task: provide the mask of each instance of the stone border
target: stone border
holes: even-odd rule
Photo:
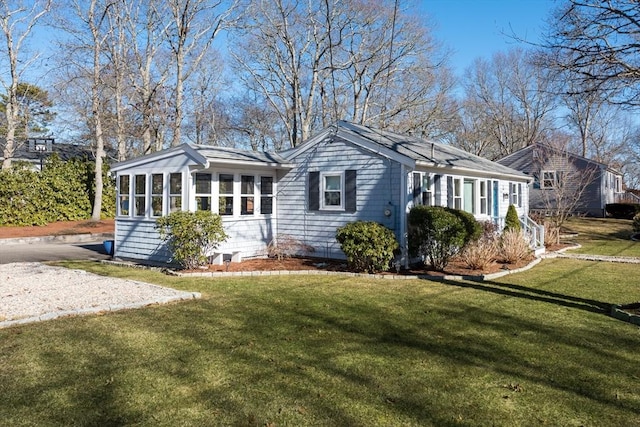
[[[621,308],[630,304],[625,304],[623,305],[613,305],[611,308],[611,316],[619,320],[627,322],[635,325],[640,326],[640,315],[630,314]]]
[[[481,281],[491,280],[511,274],[522,272],[532,268],[543,260],[540,258],[535,258],[532,262],[521,268],[483,275],[447,275],[443,276],[423,275],[376,274],[344,272],[319,270],[291,270],[257,271],[223,272],[205,272],[183,273],[173,270],[166,270],[167,274],[182,277],[207,277],[211,278],[234,277],[284,276],[299,275],[336,275],[348,277],[358,277],[372,279],[403,280],[409,280],[416,279],[436,281],[456,280],[458,281],[462,280]]]

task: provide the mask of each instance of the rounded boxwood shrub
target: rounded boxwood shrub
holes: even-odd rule
[[[521,226],[519,218],[517,212],[516,208],[513,204],[509,205],[505,219],[505,226],[503,231],[507,231],[512,230],[517,231],[521,231]]]
[[[427,264],[437,271],[443,271],[450,259],[460,251],[467,240],[469,235],[460,215],[453,213],[451,209],[434,206],[416,206],[411,209],[408,216],[409,248],[411,254],[421,256]]]
[[[463,210],[455,209],[446,207],[445,210],[457,216],[461,221],[465,229],[466,233],[464,240],[465,245],[470,242],[476,240],[480,238],[483,232],[483,226],[475,218],[472,214]]]
[[[193,269],[207,264],[207,253],[216,248],[219,244],[228,238],[224,231],[221,217],[209,211],[177,211],[156,219],[156,227],[161,239],[167,242],[173,258],[177,262],[185,269]]]
[[[357,221],[338,228],[336,234],[336,238],[347,258],[349,266],[356,271],[363,272],[373,273],[387,270],[394,255],[395,250],[398,249],[399,245],[393,232],[379,223],[372,221]]]

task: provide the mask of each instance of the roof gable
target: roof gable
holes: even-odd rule
[[[490,174],[496,174],[529,179],[526,175],[516,170],[446,144],[398,134],[344,121],[340,121],[334,125],[321,131],[320,133],[294,149],[283,153],[288,159],[292,159],[319,143],[330,141],[333,137],[340,137],[345,140],[365,148],[373,152],[395,160],[413,168],[417,165],[447,168],[461,172],[468,171]]]

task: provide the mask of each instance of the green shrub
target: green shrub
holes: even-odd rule
[[[350,267],[357,271],[361,271],[372,273],[387,270],[394,256],[394,252],[399,246],[394,234],[392,231],[380,224],[372,221],[355,221],[337,229],[336,238],[346,256]]]
[[[506,216],[505,221],[505,226],[503,231],[514,230],[520,232],[521,230],[521,226],[519,218],[516,209],[515,205],[509,205]]]
[[[421,256],[434,270],[443,271],[450,259],[460,251],[469,235],[459,215],[454,214],[448,208],[429,206],[416,206],[410,210],[408,217],[409,243],[410,254]]]
[[[632,227],[634,232],[640,232],[640,212],[633,217]]]
[[[173,259],[186,269],[193,269],[207,264],[207,253],[216,248],[221,242],[226,241],[227,236],[223,229],[222,220],[220,216],[209,211],[198,211],[194,212],[184,211],[176,211],[166,216],[158,218],[155,223],[161,239],[167,242]]]
[[[457,216],[461,221],[465,229],[466,233],[464,239],[464,245],[481,237],[483,230],[482,224],[479,223],[471,213],[462,210],[450,208],[445,208],[445,210]]]
[[[636,214],[640,213],[640,204],[636,203],[612,203],[605,206],[605,210],[608,216],[619,219],[632,219]]]

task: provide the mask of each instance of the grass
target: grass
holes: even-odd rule
[[[101,274],[136,279],[203,293],[201,300],[95,316],[75,317],[0,330],[0,416],[3,425],[101,425],[348,426],[559,425],[639,425],[640,413],[640,328],[613,319],[606,314],[610,304],[640,301],[638,266],[557,259],[545,261],[530,271],[483,283],[467,282],[394,281],[326,276],[214,279],[168,277],[157,272],[109,266],[87,262],[66,264]]]
[[[605,218],[571,218],[565,225],[566,230],[571,233],[578,233],[577,237],[570,239],[583,246],[571,252],[598,255],[640,257],[640,242],[633,241],[629,238],[632,233],[632,221],[619,219]]]

